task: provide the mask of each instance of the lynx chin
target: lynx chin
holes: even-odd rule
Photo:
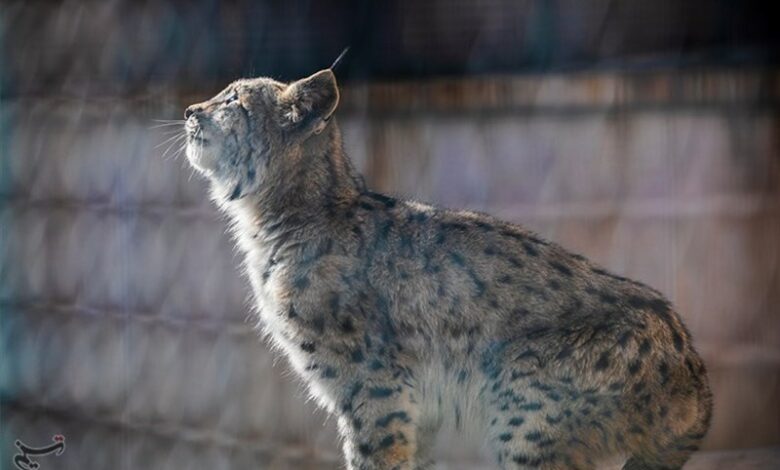
[[[444,209],[368,191],[343,150],[341,134],[334,115],[340,96],[334,75],[330,68],[289,84],[266,78],[236,80],[212,99],[186,108],[187,157],[191,165],[210,181],[212,199],[230,216],[232,233],[242,252],[260,325],[271,341],[287,358],[320,405],[336,416],[348,469],[432,469],[431,449],[441,426],[477,427],[500,468],[511,469],[593,469],[600,458],[617,454],[629,456],[623,469],[679,469],[698,447],[709,426],[712,404],[705,368],[680,317],[660,293],[640,283],[609,272],[522,227],[481,213]]]

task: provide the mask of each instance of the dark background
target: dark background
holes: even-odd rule
[[[530,0],[334,1],[112,1],[103,2],[3,2],[6,59],[2,72],[4,95],[49,92],[53,88],[68,91],[86,81],[91,91],[143,91],[152,85],[214,88],[241,76],[270,76],[284,80],[292,80],[328,66],[345,46],[352,50],[339,74],[342,80],[408,80],[434,77],[604,69],[611,70],[669,68],[711,64],[734,66],[777,63],[779,31],[771,13],[772,2],[756,0]]]

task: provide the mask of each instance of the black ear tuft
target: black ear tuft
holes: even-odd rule
[[[329,69],[335,73],[338,69],[343,63],[343,60],[351,48],[349,46],[345,48],[335,60]]]
[[[334,74],[329,68],[291,84],[283,93],[280,99],[283,122],[289,127],[311,128],[320,122],[329,119],[339,103],[339,93]]]

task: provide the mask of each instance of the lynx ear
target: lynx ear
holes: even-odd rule
[[[338,105],[339,99],[339,93],[334,74],[330,69],[326,69],[293,83],[282,93],[280,100],[283,123],[285,127],[311,131],[318,133],[322,131]]]

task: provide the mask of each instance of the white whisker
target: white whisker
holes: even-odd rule
[[[181,140],[182,139],[186,138],[186,134],[182,134],[182,135],[176,137],[173,141],[166,149],[162,155],[163,159],[168,154],[171,149],[178,145]]]
[[[184,133],[184,130],[180,129],[167,129],[169,130],[158,131],[158,133],[164,136],[169,136],[175,134],[179,134]]]
[[[179,127],[183,127],[185,123],[169,123],[165,124],[160,124],[149,126],[148,129],[154,129],[171,127],[175,126]]]
[[[163,146],[177,138],[183,135],[187,135],[185,134],[178,134],[168,138],[164,141],[160,143],[154,147],[156,149]]]
[[[183,154],[186,150],[186,146],[187,144],[185,140],[180,146],[172,156],[171,158],[173,159],[177,159],[183,155]]]

